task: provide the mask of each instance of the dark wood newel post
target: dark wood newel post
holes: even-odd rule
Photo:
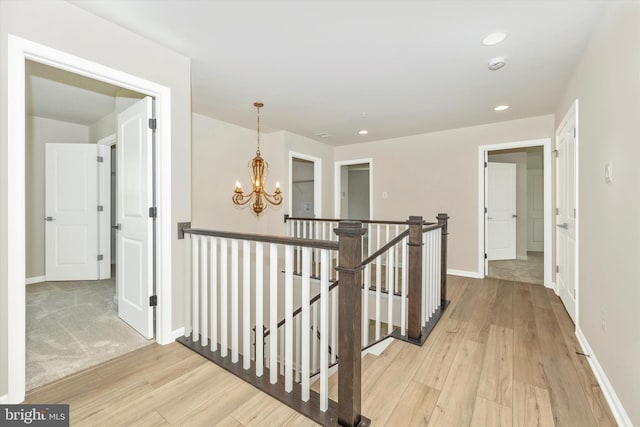
[[[436,218],[437,218],[439,224],[443,225],[441,237],[441,305],[443,309],[446,305],[447,295],[447,246],[448,226],[448,222],[449,216],[445,213],[439,213]]]
[[[410,216],[407,222],[409,226],[408,257],[408,336],[410,340],[420,341],[422,328],[422,265],[423,235],[422,230],[424,221],[422,216]]]
[[[339,272],[339,304],[338,311],[339,319],[338,346],[339,350],[338,399],[338,425],[352,427],[360,425],[365,420],[361,413],[361,336],[362,314],[362,237],[366,231],[360,222],[350,221],[342,221],[335,231],[339,239],[339,264],[336,268]]]

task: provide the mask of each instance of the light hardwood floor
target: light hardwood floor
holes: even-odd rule
[[[422,348],[395,340],[379,357],[368,355],[363,359],[362,413],[372,420],[373,425],[404,426],[614,426],[615,422],[585,358],[575,353],[580,350],[569,317],[553,292],[540,286],[492,279],[478,280],[449,276],[449,296],[452,303]],[[219,426],[239,426],[314,425],[314,423],[178,344],[159,346],[154,344],[80,373],[35,390],[27,395],[27,403],[70,403],[72,425],[147,426],[185,425]],[[337,388],[335,375],[331,380],[330,394],[336,398]]]

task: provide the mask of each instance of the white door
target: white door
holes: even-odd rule
[[[153,220],[150,216],[149,208],[153,206],[152,151],[153,134],[149,126],[149,120],[152,116],[152,99],[148,97],[139,101],[118,115],[117,124],[118,129],[117,142],[117,221],[120,228],[117,233],[116,266],[116,279],[118,291],[118,313],[121,318],[148,339],[153,337],[153,311],[149,299],[153,294]]]
[[[47,281],[97,280],[99,271],[98,250],[98,176],[97,145],[91,144],[48,143],[45,147],[45,219],[45,275]]]
[[[487,260],[507,260],[516,258],[516,164],[488,162],[487,171]]]
[[[559,295],[569,314],[575,323],[576,279],[575,275],[576,267],[576,145],[576,130],[575,113],[571,113],[557,131],[556,138],[557,143],[556,160],[556,175],[557,179],[556,204],[557,211],[556,216],[556,276]]]

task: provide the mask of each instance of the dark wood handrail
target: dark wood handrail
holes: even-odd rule
[[[407,229],[391,240],[362,262],[363,267],[369,264],[382,254],[388,250],[408,235],[410,229]]]
[[[317,295],[310,299],[309,306],[316,302],[321,298],[321,294],[317,294]],[[292,314],[292,318],[294,318],[299,314],[300,314],[302,310],[302,306],[296,309]],[[331,284],[328,290],[329,292],[339,285],[339,283],[337,280]],[[278,329],[287,322],[284,318],[277,323],[276,329]],[[270,329],[265,329],[263,334],[263,338],[266,338],[271,333]]]
[[[328,222],[353,221],[360,222],[364,224],[378,224],[401,225],[408,225],[407,221],[383,220],[354,219],[345,219],[323,218],[317,218],[295,217],[290,216],[286,213],[284,216],[284,221],[285,223],[290,220],[301,220],[317,222],[323,221]],[[432,225],[438,223],[424,222],[425,225]]]
[[[270,235],[252,234],[232,232],[189,228],[183,228],[182,232],[186,234],[199,235],[226,238],[239,240],[258,241],[262,242],[305,247],[330,250],[338,250],[339,244],[335,241],[297,238]]]

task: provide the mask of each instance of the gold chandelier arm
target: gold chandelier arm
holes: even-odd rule
[[[234,192],[232,199],[234,203],[235,204],[241,206],[247,205],[250,201],[251,202],[254,197],[256,191],[252,191],[252,192],[246,195],[245,195],[241,192]]]
[[[283,200],[282,194],[279,192],[274,193],[276,194],[271,195],[265,192],[261,193],[267,201],[271,204],[275,206],[277,206],[281,204]]]

